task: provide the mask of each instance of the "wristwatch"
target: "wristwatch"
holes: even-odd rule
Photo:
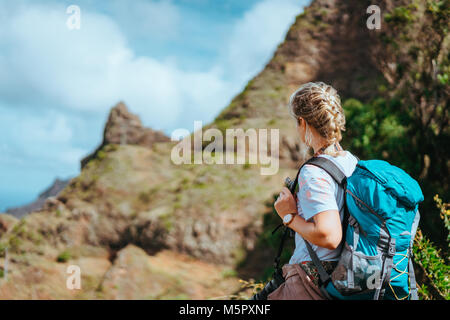
[[[290,213],[288,214],[286,214],[283,218],[283,223],[286,227],[287,226],[294,220],[295,215]]]

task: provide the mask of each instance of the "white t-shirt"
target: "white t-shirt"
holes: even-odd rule
[[[344,202],[344,194],[343,190],[327,172],[320,168],[313,165],[304,165],[300,172],[298,181],[299,185],[299,190],[297,194],[297,206],[299,215],[308,221],[315,215],[326,210],[339,210],[341,221],[342,223],[344,212],[343,208]],[[357,163],[357,158],[348,151],[345,151],[345,155],[334,157],[327,155],[319,155],[319,157],[325,157],[333,161],[343,172],[348,177],[352,175]],[[291,264],[299,263],[305,261],[311,261],[307,248],[303,239],[297,232],[295,235],[295,250],[289,262]],[[319,259],[323,261],[338,261],[341,250],[341,246],[334,250],[332,250],[311,244]]]

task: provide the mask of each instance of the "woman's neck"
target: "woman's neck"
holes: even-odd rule
[[[333,150],[339,153],[337,154],[342,154],[343,150],[338,141],[330,145],[326,143],[323,143],[319,145],[315,146],[313,146],[314,154],[314,156],[324,153],[324,152],[328,147],[335,146],[332,148],[336,148]]]
[[[315,155],[318,154],[322,153],[323,149],[324,149],[330,145],[327,145],[327,142],[321,141],[317,141],[319,142],[313,142],[312,145],[313,151]]]

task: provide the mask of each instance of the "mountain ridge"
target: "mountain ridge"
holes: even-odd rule
[[[5,210],[5,213],[9,214],[19,219],[31,212],[38,211],[41,209],[48,198],[57,196],[65,187],[69,183],[70,179],[63,180],[56,178],[53,183],[38,195],[37,199],[30,203],[20,206],[9,208]]]

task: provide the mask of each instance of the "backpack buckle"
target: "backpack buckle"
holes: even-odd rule
[[[389,243],[388,252],[388,256],[392,257],[394,256],[396,252],[395,239],[391,239]]]

